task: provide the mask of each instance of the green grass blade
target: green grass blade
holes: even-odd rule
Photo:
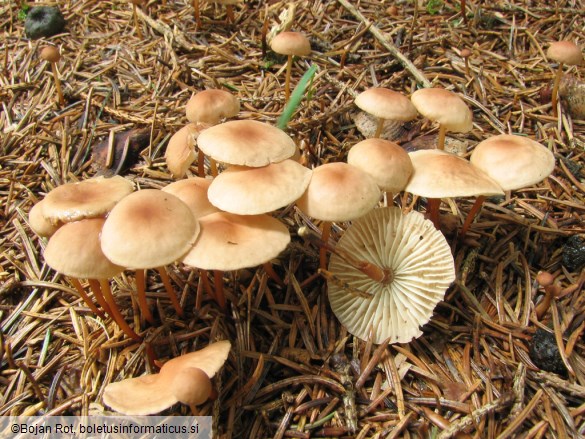
[[[317,65],[312,65],[303,76],[293,91],[280,117],[277,122],[277,127],[284,130],[285,129],[300,103],[305,93],[307,86],[312,80],[317,70]]]

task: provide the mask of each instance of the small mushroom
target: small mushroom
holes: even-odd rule
[[[271,42],[271,47],[273,51],[279,54],[288,56],[287,61],[285,84],[285,101],[288,101],[290,96],[290,82],[293,56],[308,56],[311,51],[310,41],[300,32],[285,31],[280,33],[273,38]]]
[[[64,99],[61,87],[61,83],[59,77],[56,65],[59,60],[60,60],[61,56],[58,49],[54,46],[46,46],[41,50],[40,57],[51,64],[52,74],[55,82],[55,86],[58,98],[59,105],[62,106],[64,105]]]
[[[559,63],[555,77],[552,91],[551,102],[554,116],[557,116],[557,106],[559,86],[563,71],[563,65],[582,65],[584,60],[581,50],[576,44],[570,41],[559,41],[551,43],[547,51],[547,57]]]

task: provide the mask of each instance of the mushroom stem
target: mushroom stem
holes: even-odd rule
[[[137,341],[141,341],[143,339],[134,332],[132,328],[128,325],[124,318],[119,311],[114,298],[112,294],[109,282],[107,279],[100,279],[99,283],[102,292],[112,311],[112,316],[114,320],[126,335],[131,338]]]
[[[158,271],[165,288],[167,294],[170,299],[173,306],[178,316],[182,317],[184,315],[183,310],[176,295],[172,286],[170,278],[165,268],[163,267],[157,267],[156,270]]]
[[[235,17],[233,7],[233,5],[226,5],[226,22],[229,24],[231,24],[235,22]]]
[[[440,205],[441,200],[437,198],[429,198],[427,202],[427,213],[429,218],[433,223],[436,229],[440,229],[439,211]]]
[[[209,282],[208,274],[207,270],[201,269],[200,270],[200,281],[205,289],[209,297],[215,299],[215,294]]]
[[[88,279],[88,282],[93,293],[98,303],[104,310],[107,314],[112,315],[112,312],[108,304],[103,295],[98,281],[94,279]]]
[[[437,144],[437,149],[442,150],[444,150],[446,133],[446,129],[444,125],[440,124],[439,129]]]
[[[138,303],[141,312],[144,317],[149,323],[154,324],[154,319],[149,309],[148,304],[146,298],[146,287],[145,270],[139,269],[135,270],[135,274],[136,288]]]
[[[210,166],[210,170],[211,174],[213,177],[217,177],[218,174],[218,170],[217,163],[213,158],[209,157]]]
[[[69,277],[71,282],[76,289],[80,296],[93,313],[97,315],[103,319],[105,316],[102,311],[98,309],[91,299],[87,294],[80,281],[76,278]],[[97,301],[97,296],[96,299]]]
[[[142,39],[143,37],[143,35],[140,28],[138,20],[137,12],[137,8],[136,4],[133,3],[133,19],[136,31],[137,31],[138,38]]]
[[[286,70],[285,87],[285,102],[288,102],[290,95],[290,80],[292,69],[292,65],[293,55],[288,55],[287,62]]]
[[[56,91],[58,96],[58,101],[60,106],[64,106],[64,99],[62,91],[61,84],[58,73],[56,65],[56,63],[52,62],[51,61],[51,66],[52,74],[54,78]]]
[[[203,151],[199,150],[198,153],[197,165],[198,173],[199,177],[204,178],[205,178],[205,172],[204,161],[205,157]]]
[[[222,310],[226,310],[226,301],[223,288],[224,286],[223,275],[223,271],[219,270],[214,270],[214,280],[215,292],[216,302],[218,303]]]
[[[199,4],[199,0],[193,0],[194,16],[196,23],[197,27],[199,28],[201,27],[200,10]]]
[[[272,265],[272,263],[268,262],[263,264],[263,267],[268,276],[271,278],[281,286],[285,286],[284,281],[278,275],[275,271]]]
[[[563,67],[564,63],[560,62],[558,67],[554,81],[551,99],[551,103],[554,117],[558,116],[557,106],[558,100],[558,93],[560,82],[562,75],[563,71]]]
[[[319,252],[320,260],[320,269],[327,269],[327,250],[329,246],[328,242],[331,233],[331,229],[332,223],[328,221],[324,221],[322,224],[322,230],[321,239],[324,245],[320,247],[320,254]]]
[[[477,214],[480,210],[486,197],[480,194],[476,199],[473,205],[468,213],[461,230],[459,237],[460,240],[463,240],[473,221]]]
[[[373,137],[375,138],[379,138],[380,137],[383,130],[384,122],[385,124],[385,119],[381,118],[378,118],[376,131]]]

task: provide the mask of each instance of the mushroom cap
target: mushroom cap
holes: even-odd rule
[[[60,227],[60,223],[53,224],[49,220],[45,218],[43,210],[43,201],[41,200],[31,207],[29,214],[29,225],[33,231],[42,237],[49,237],[54,234],[56,230]]]
[[[159,374],[152,374],[108,384],[104,390],[103,399],[104,403],[116,411],[128,415],[148,415],[161,412],[179,401],[176,389],[178,382],[174,380],[181,371],[194,368],[204,371],[209,378],[213,377],[226,361],[231,345],[227,340],[211,344],[202,350],[177,357],[164,364]]]
[[[418,196],[430,198],[459,197],[486,195],[500,195],[504,193],[500,185],[483,171],[466,160],[453,154],[440,150],[420,150],[409,153],[413,165],[414,171],[404,190]]]
[[[422,334],[420,327],[429,321],[437,303],[443,299],[446,290],[455,279],[455,264],[448,244],[441,232],[435,229],[431,221],[425,220],[423,214],[413,211],[404,216],[399,208],[388,207],[375,209],[353,222],[338,242],[337,247],[349,253],[357,259],[370,262],[381,268],[393,270],[393,280],[386,284],[375,281],[342,259],[336,253],[331,256],[329,270],[340,282],[328,280],[328,295],[333,312],[349,332],[364,340],[370,339],[377,344],[389,339],[390,343],[401,343],[408,342]],[[370,294],[372,298],[365,298],[349,291],[341,283]]]
[[[40,53],[40,57],[44,60],[45,60],[51,63],[56,63],[60,60],[61,56],[59,50],[54,46],[44,46]]]
[[[116,265],[106,258],[102,251],[99,237],[106,219],[100,218],[91,218],[65,224],[58,229],[49,240],[44,252],[44,258],[46,263],[57,272],[76,278],[107,279],[114,277],[123,271],[123,267]]]
[[[255,167],[265,166],[271,163],[279,162],[291,157],[296,149],[295,143],[284,131],[265,123],[249,120],[230,121],[216,125],[202,132],[198,139],[198,146],[206,155],[220,162],[231,164]]]
[[[505,190],[513,190],[529,186],[538,183],[551,174],[555,166],[555,159],[553,153],[541,144],[524,136],[510,135],[497,135],[480,142],[475,148],[470,158],[472,164],[483,171],[493,179]]]
[[[208,200],[208,190],[213,180],[199,177],[191,177],[191,178],[180,180],[169,184],[161,189],[162,191],[173,194],[183,201],[190,209],[195,218],[199,218],[206,215],[220,211]]]
[[[357,96],[354,103],[362,110],[379,118],[402,121],[409,121],[417,117],[418,113],[415,107],[407,97],[400,93],[386,88],[376,87],[364,91]]]
[[[209,126],[205,124],[189,123],[177,131],[169,140],[165,153],[165,158],[168,169],[176,178],[182,178],[190,166],[195,160],[195,143],[198,136],[201,131]]]
[[[348,152],[347,162],[372,176],[377,185],[383,190],[395,193],[402,191],[406,185],[413,171],[413,166],[410,157],[406,151],[396,143],[387,140],[376,138],[371,138],[360,142],[353,146]]]
[[[472,129],[472,112],[462,99],[456,94],[445,89],[437,88],[424,88],[414,92],[411,97],[411,102],[423,116],[442,125],[449,131],[465,133]]]
[[[561,63],[569,65],[582,65],[584,58],[581,49],[576,44],[571,41],[558,41],[550,44],[546,54],[548,58]]]
[[[305,191],[311,179],[312,171],[293,160],[288,159],[281,162],[270,164],[266,166],[253,168],[240,166],[230,166],[213,180],[209,189],[209,199],[213,205],[225,211],[242,215],[255,215],[273,211],[296,201]]]
[[[189,367],[182,370],[178,371],[171,383],[170,391],[177,401],[190,406],[196,406],[201,404],[208,400],[212,390],[212,386],[211,381],[207,374],[201,369],[193,367]]]
[[[268,215],[250,215],[242,216],[226,212],[219,212],[200,218],[201,232],[193,248],[181,260],[187,265],[207,270],[218,270],[227,271],[256,266],[265,263],[278,256],[286,247],[290,241],[290,235],[286,226],[274,218]]]
[[[362,216],[373,208],[379,201],[381,194],[379,189],[373,178],[357,167],[341,162],[323,164],[315,168],[310,182],[304,194],[297,202],[297,206],[308,215],[314,218],[325,221],[347,221]]]
[[[218,89],[207,89],[193,95],[189,100],[186,106],[186,113],[187,119],[191,122],[201,122],[213,125],[218,123],[225,118],[235,117],[240,112],[240,103],[238,98],[232,94],[224,90]]]
[[[303,56],[307,56],[311,53],[311,48],[309,40],[301,32],[285,31],[276,35],[271,42],[271,47],[273,51],[279,54],[286,55]]]
[[[77,182],[64,184],[55,188],[47,194],[43,201],[43,214],[51,223],[76,221],[80,219],[103,216],[108,212],[122,199],[131,193],[134,188],[132,182],[120,176],[106,178],[101,176]]]
[[[199,232],[199,224],[188,206],[177,197],[167,192],[153,189],[145,189],[133,193],[125,198],[112,209],[103,227],[101,238],[102,249],[105,255],[116,264],[132,269],[145,269],[159,267],[172,263],[182,257],[192,246]]]

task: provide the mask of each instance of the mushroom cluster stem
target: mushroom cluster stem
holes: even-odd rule
[[[375,138],[379,138],[380,137],[384,127],[385,119],[381,118],[378,118],[376,131],[373,137]]]
[[[157,267],[156,269],[160,276],[166,291],[167,295],[171,301],[172,304],[178,316],[183,317],[184,313],[176,294],[175,293],[171,283],[170,278],[165,268],[166,267]]]
[[[146,298],[146,288],[145,269],[136,269],[135,272],[135,277],[137,298],[139,307],[141,312],[144,317],[149,323],[154,324],[154,319],[150,311]]]
[[[105,299],[108,303],[111,310],[111,314],[114,320],[122,330],[128,337],[133,339],[137,341],[141,341],[142,339],[127,323],[122,315],[119,310],[116,304],[110,287],[109,280],[105,279],[100,279],[99,282],[100,287]]]
[[[560,82],[563,72],[563,68],[564,64],[560,61],[554,80],[551,99],[552,110],[555,117],[558,116],[557,106],[558,104],[558,93]]]
[[[288,102],[290,95],[290,80],[292,72],[292,67],[293,55],[288,55],[287,60],[286,70],[285,87],[285,102]]]
[[[70,277],[71,282],[76,289],[80,296],[84,301],[91,311],[102,318],[105,317],[101,310],[99,310],[85,291],[80,281],[76,278]],[[97,301],[97,296],[96,299]]]
[[[459,237],[460,241],[464,239],[474,219],[477,215],[481,208],[484,202],[486,197],[481,195],[476,198],[476,200],[468,213],[461,230]]]
[[[439,126],[439,130],[437,144],[437,149],[442,150],[446,149],[445,148],[445,144],[446,132],[447,131],[446,127],[442,124]]]

